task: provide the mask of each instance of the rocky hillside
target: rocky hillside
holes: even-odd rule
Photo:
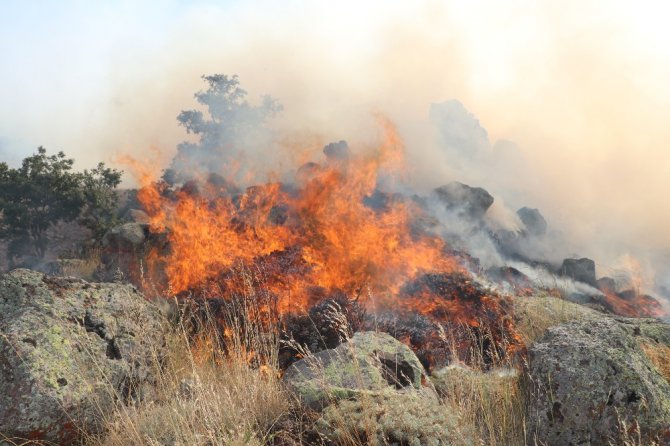
[[[306,354],[286,370],[271,362],[259,365],[246,356],[241,363],[239,334],[228,333],[224,339],[226,351],[206,347],[219,338],[203,338],[204,330],[188,330],[194,343],[182,351],[170,342],[177,326],[130,284],[94,283],[19,269],[0,277],[0,431],[3,445],[46,441],[55,444],[141,444],[229,444],[239,433],[236,429],[222,431],[215,426],[228,420],[223,414],[217,423],[207,424],[212,413],[184,424],[182,417],[222,409],[213,402],[236,391],[251,398],[259,385],[266,402],[250,409],[242,398],[226,411],[249,411],[235,422],[252,420],[244,434],[252,444],[372,444],[427,445],[496,444],[560,445],[670,444],[670,326],[657,320],[614,317],[549,297],[516,297],[517,323],[528,345],[526,353],[515,359],[483,366],[454,362],[429,374],[412,350],[388,334],[373,331],[357,332],[343,337],[336,347]],[[166,376],[181,376],[170,388]],[[174,424],[169,424],[164,414],[173,412]],[[176,368],[175,355],[182,357]],[[264,414],[270,421],[259,421]]]

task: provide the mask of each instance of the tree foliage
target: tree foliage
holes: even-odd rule
[[[48,156],[45,148],[39,146],[37,153],[24,159],[20,167],[11,169],[5,162],[0,163],[0,238],[9,240],[9,260],[12,265],[15,258],[24,255],[32,255],[43,259],[48,245],[47,230],[60,222],[69,222],[80,219],[81,224],[91,229],[94,237],[100,237],[109,226],[114,222],[116,206],[118,199],[115,189],[120,182],[121,172],[113,169],[107,168],[101,163],[93,170],[81,172],[73,171],[74,160],[68,157],[62,152]]]
[[[189,181],[192,174],[209,173],[221,173],[222,168],[230,159],[238,159],[239,154],[256,145],[265,143],[267,139],[266,121],[280,111],[281,107],[276,100],[269,96],[263,96],[260,105],[252,105],[246,100],[247,92],[240,87],[238,76],[229,76],[221,74],[216,74],[202,77],[209,87],[195,94],[196,101],[207,111],[193,110],[181,111],[176,120],[190,133],[198,136],[198,143],[186,142],[179,144],[177,154],[170,168],[166,172],[164,178],[168,183]]]

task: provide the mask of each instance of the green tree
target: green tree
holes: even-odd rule
[[[14,265],[16,258],[27,255],[43,258],[48,246],[47,230],[60,222],[68,222],[79,219],[82,224],[92,230],[94,237],[101,237],[103,229],[114,221],[114,213],[118,199],[114,190],[120,181],[121,172],[107,168],[102,163],[95,169],[81,173],[73,171],[74,160],[68,157],[62,152],[49,156],[44,148],[40,146],[35,154],[24,159],[19,168],[11,168],[5,163],[0,163],[0,238],[9,240],[8,254],[10,265]]]
[[[265,122],[281,111],[282,107],[275,99],[266,95],[261,97],[261,103],[257,105],[250,104],[246,99],[248,93],[241,88],[238,76],[229,76],[221,74],[202,76],[208,88],[195,94],[195,99],[205,111],[197,110],[187,110],[180,113],[177,119],[187,132],[198,136],[198,142],[184,142],[178,145],[178,151],[170,167],[166,171],[163,179],[169,184],[177,182],[185,182],[202,173],[222,173],[222,167],[232,160],[239,160],[245,151],[257,146],[265,147],[269,140],[270,134]]]
[[[116,187],[120,184],[122,172],[114,169],[105,167],[105,163],[99,163],[97,167],[89,171],[85,170],[82,176],[82,191],[84,198],[84,206],[79,218],[79,223],[90,230],[94,240],[100,241],[105,234],[114,226],[118,223],[118,205],[119,199]]]

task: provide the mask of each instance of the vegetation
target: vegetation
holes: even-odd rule
[[[206,108],[207,116],[200,110],[183,110],[176,119],[188,132],[198,136],[200,140],[196,143],[185,142],[178,145],[178,152],[174,158],[171,167],[165,171],[163,178],[168,184],[188,181],[195,172],[207,172],[218,174],[224,172],[227,161],[238,160],[243,152],[257,145],[267,143],[268,131],[265,126],[266,121],[281,110],[279,103],[270,96],[263,96],[261,105],[252,105],[246,100],[247,92],[240,87],[238,77],[218,74],[201,77],[207,83],[208,88],[195,94],[196,101]]]
[[[279,327],[255,323],[258,304],[263,302],[263,289],[246,271],[239,271],[240,278],[248,284],[244,298],[245,317],[238,304],[230,307],[230,314],[223,315],[232,329],[223,336],[216,328],[219,323],[207,311],[197,323],[199,334],[195,337],[182,316],[172,339],[169,359],[156,365],[160,378],[158,399],[152,403],[129,407],[120,404],[115,414],[104,414],[106,426],[105,435],[89,438],[88,444],[96,446],[113,446],[125,444],[172,445],[276,444],[281,445],[327,444],[357,446],[372,444],[385,445],[392,441],[402,444],[455,444],[524,445],[528,439],[523,367],[510,358],[495,358],[493,367],[485,365],[483,350],[473,355],[473,364],[453,365],[433,374],[432,379],[441,399],[436,402],[420,398],[413,399],[391,394],[337,402],[319,414],[303,405],[283,386],[277,361]],[[538,299],[518,298],[519,318],[537,317],[547,327],[579,316],[577,308],[567,307],[558,299],[547,297]],[[260,366],[250,360],[250,351],[263,352],[267,362]],[[524,339],[536,336],[538,326],[522,325]]]
[[[0,163],[0,239],[9,240],[8,259],[12,267],[21,256],[33,256],[40,260],[44,257],[48,246],[48,230],[61,222],[77,221],[91,231],[94,239],[100,240],[109,227],[115,224],[118,197],[115,188],[119,185],[122,172],[106,167],[102,162],[94,169],[81,172],[73,171],[74,160],[61,152],[48,156],[45,148],[39,146],[37,153],[24,159],[20,167],[11,169],[5,162]]]

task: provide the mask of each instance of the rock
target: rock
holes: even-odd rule
[[[612,278],[608,277],[604,277],[597,279],[596,284],[597,288],[602,292],[615,293],[617,289],[616,281]]]
[[[139,209],[131,209],[128,211],[128,215],[133,222],[141,225],[145,225],[150,223],[150,218],[148,214],[144,211]]]
[[[96,279],[105,282],[124,280],[139,286],[143,281],[144,273],[147,268],[147,256],[153,248],[160,253],[167,249],[167,233],[151,233],[148,225],[135,222],[129,222],[113,228],[104,236],[101,257],[101,265],[95,275]],[[159,283],[161,278],[154,275],[152,279]]]
[[[594,304],[598,302],[595,297],[590,295],[578,292],[572,292],[565,297],[568,301],[582,305]]]
[[[532,393],[529,398],[529,415],[531,434],[530,444],[565,445],[587,444],[592,445],[622,444],[627,435],[640,433],[644,445],[670,434],[670,385],[642,350],[640,342],[652,334],[660,343],[670,339],[670,327],[657,321],[653,323],[622,319],[617,320],[595,314],[586,318],[550,328],[529,350],[529,374],[532,385]]]
[[[459,182],[452,182],[433,190],[434,197],[450,211],[452,211],[463,217],[474,219],[479,219],[483,217],[487,210],[494,203],[494,198],[485,189],[477,187],[471,187]]]
[[[410,348],[385,333],[367,332],[358,332],[347,342],[334,349],[322,351],[295,363],[288,368],[284,376],[285,381],[307,406],[319,410],[340,399],[358,398],[362,395],[380,395],[386,393],[408,393],[417,394],[429,399],[436,399],[436,394],[434,388],[428,379],[425,370]]]
[[[570,277],[574,280],[586,283],[595,287],[596,285],[595,264],[593,260],[586,258],[582,258],[580,259],[564,259],[562,266],[559,272],[562,276]]]
[[[134,222],[129,222],[111,229],[105,236],[103,240],[103,244],[122,251],[134,251],[144,243],[146,235],[146,225]]]
[[[526,229],[527,234],[534,236],[542,236],[546,234],[547,226],[547,222],[541,214],[538,209],[532,209],[527,207],[523,207],[516,212]]]
[[[82,430],[95,431],[100,428],[101,415],[111,412],[115,404],[149,398],[154,377],[154,366],[165,353],[164,336],[167,325],[159,310],[145,300],[135,288],[129,285],[89,283],[79,279],[47,276],[31,270],[15,270],[0,277],[0,432],[7,436],[69,445],[76,441]]]
[[[435,401],[428,401],[415,394],[402,395],[387,393],[358,400],[343,400],[327,407],[314,425],[319,438],[326,439],[329,444],[362,444],[419,446],[424,445],[434,446],[447,445],[476,445],[471,432],[466,431],[455,412],[448,407]]]
[[[351,154],[348,145],[346,141],[342,140],[338,142],[334,142],[329,144],[324,147],[323,151],[326,156],[329,160],[342,161],[348,160]]]
[[[491,280],[500,284],[505,283],[512,285],[515,289],[524,288],[532,289],[533,285],[529,278],[523,273],[514,267],[508,266],[502,266],[498,267],[491,267],[486,270],[486,276]]]

